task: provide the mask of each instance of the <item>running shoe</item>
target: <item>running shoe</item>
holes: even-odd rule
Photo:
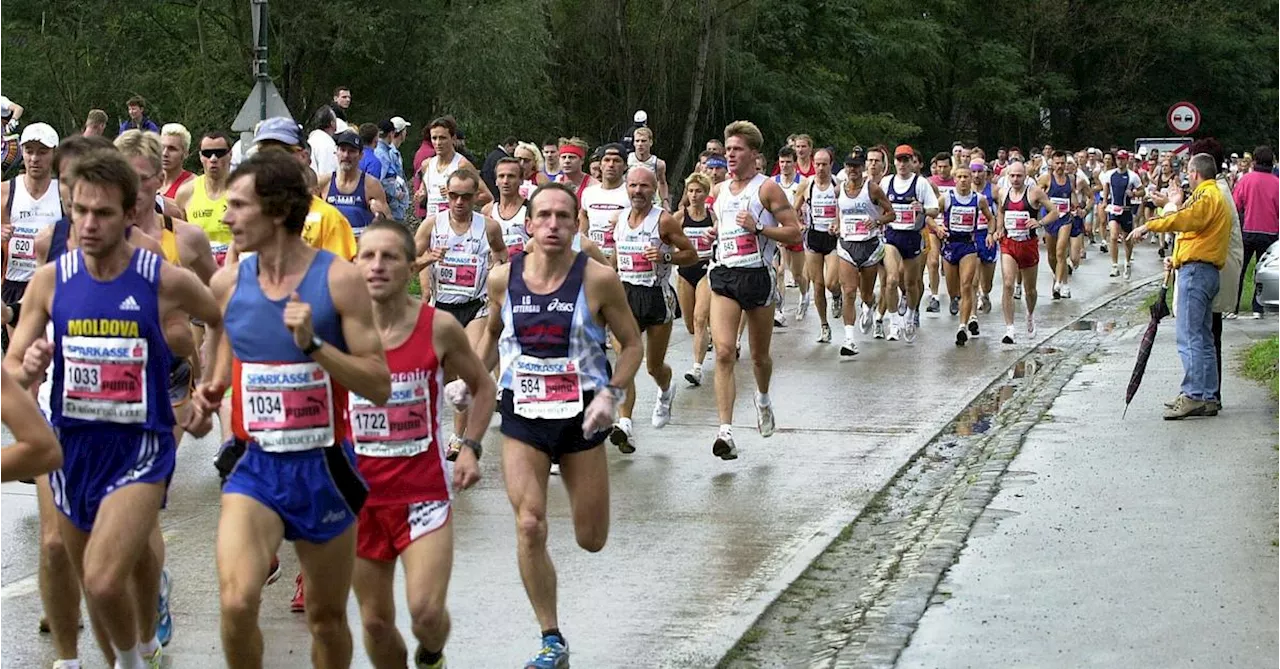
[[[1113,263],[1108,277],[1118,277],[1120,273],[1119,266],[1117,263]]]
[[[630,419],[626,418],[620,418],[613,426],[609,436],[610,442],[617,446],[620,452],[624,454],[629,454],[634,453],[636,449],[634,443],[631,432],[632,423]]]
[[[1061,284],[1055,281],[1053,285],[1052,292],[1052,299],[1061,299]]]
[[[930,295],[927,306],[926,311],[930,313],[936,313],[940,312],[940,301],[936,296]]]
[[[1023,292],[1023,288],[1021,284],[1016,284],[1013,291],[1013,295],[1014,299],[1022,299]]]
[[[1036,325],[1035,320],[1033,315],[1028,314],[1027,321],[1027,333],[1029,338],[1034,338],[1036,335]]]
[[[804,319],[811,303],[811,296],[807,295],[802,296],[798,305],[795,317],[797,322],[805,320]]]
[[[897,318],[891,318],[888,328],[887,341],[898,341],[900,337],[900,326]]]
[[[427,652],[423,646],[418,646],[415,655],[415,665],[416,669],[447,669],[447,665],[442,652],[436,661],[428,663],[425,658]]]
[[[1234,320],[1240,317],[1237,312],[1228,312],[1222,317],[1226,320]]]
[[[897,308],[897,312],[900,316],[906,314],[907,308],[905,292],[900,292]]]
[[[850,358],[857,355],[859,351],[856,344],[852,338],[846,338],[840,349],[840,356]]]
[[[1108,253],[1108,247],[1107,245],[1104,241],[1100,246],[1100,253],[1104,254]]]
[[[1123,275],[1123,279],[1127,280],[1131,279],[1132,273],[1132,269],[1131,262],[1126,262],[1124,266]]]
[[[146,664],[147,669],[160,669],[163,665],[163,648],[157,648],[150,656],[144,655],[143,659]]]
[[[871,327],[873,319],[871,306],[864,303],[861,308],[859,323],[859,329],[864,334],[868,333]]]
[[[270,585],[277,581],[282,574],[278,556],[273,556],[272,560],[269,567],[269,572],[264,585]]]
[[[524,669],[569,669],[569,651],[562,637],[548,635],[542,638],[542,646],[539,652],[525,664]]]
[[[298,613],[305,612],[305,596],[303,578],[300,572],[295,581],[295,592],[292,598],[290,606],[291,612]]]
[[[560,471],[560,467],[559,463],[552,463],[549,472],[551,476],[559,476],[561,472]]]
[[[684,374],[685,380],[692,386],[697,387],[701,385],[702,373],[702,369],[700,365],[696,365]]]
[[[913,312],[913,316],[912,320],[916,328],[920,328],[920,312],[917,310]]]
[[[731,430],[726,427],[720,429],[714,442],[712,451],[714,456],[721,458],[723,460],[733,460],[738,458],[736,447]]]
[[[161,646],[168,646],[173,636],[173,622],[170,612],[171,578],[167,568],[162,568],[158,601],[156,634]]]
[[[960,297],[951,297],[950,300],[949,310],[951,315],[955,316],[958,315],[960,308]]]
[[[793,289],[797,288],[797,284],[795,279],[793,275],[788,272],[786,275],[785,287],[789,289]]]
[[[785,327],[787,324],[787,318],[780,303],[775,307],[774,324],[775,327]]]
[[[988,293],[983,293],[980,299],[979,312],[985,314],[991,313],[992,303]]]
[[[883,320],[876,320],[874,324],[874,339],[885,339],[885,329],[884,325]]]
[[[831,306],[830,310],[831,312],[831,317],[838,318],[842,316],[843,301],[842,292],[836,292],[832,293]]]
[[[669,388],[664,392],[660,392],[656,400],[651,419],[651,423],[654,428],[660,429],[666,426],[670,422],[672,405],[678,387],[673,383],[669,383]]]
[[[969,337],[967,332],[964,327],[960,327],[957,331],[955,341],[956,346],[963,347],[966,343]]]
[[[820,335],[816,343],[830,343],[832,338],[832,332],[830,327],[827,323],[820,326]]]
[[[756,403],[757,415],[757,423],[759,432],[762,438],[766,438],[770,437],[774,434],[775,428],[775,418],[772,405],[761,405]]]
[[[1014,344],[1015,342],[1014,338],[1015,330],[1014,326],[1007,326],[1005,334],[1002,339],[1002,343],[1007,344]]]
[[[968,329],[970,336],[974,337],[979,336],[979,324],[976,318],[971,316],[971,317],[968,323]]]
[[[1060,293],[1062,298],[1067,299],[1071,298],[1071,293],[1069,284],[1064,283],[1061,287]]]
[[[915,343],[918,325],[917,321],[919,312],[918,311],[908,315],[903,328],[903,338],[906,343]]]

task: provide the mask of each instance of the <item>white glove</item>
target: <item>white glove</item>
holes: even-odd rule
[[[445,385],[444,390],[445,399],[458,411],[464,411],[471,405],[473,398],[469,388],[465,381],[461,379],[457,379]]]
[[[584,412],[583,431],[584,436],[589,437],[612,426],[615,419],[616,402],[611,392],[607,391],[596,392],[592,401]]]

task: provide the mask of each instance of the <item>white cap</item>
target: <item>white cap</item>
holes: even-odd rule
[[[634,122],[638,124],[642,124],[647,122],[648,117],[646,112],[642,110],[638,110],[634,115]]]
[[[413,125],[402,117],[396,116],[390,119],[390,121],[397,133],[404,131],[409,126]]]
[[[34,123],[25,127],[21,135],[19,144],[24,145],[30,142],[38,142],[49,148],[56,148],[58,144],[59,140],[57,133],[51,126],[45,123]]]
[[[1139,156],[1141,156],[1145,157],[1149,152],[1149,148],[1144,146],[1145,147],[1140,148],[1138,152]]]
[[[350,129],[350,125],[341,119],[335,119],[336,125],[335,135],[346,131]]]
[[[1233,159],[1238,159],[1239,157],[1239,155],[1238,154],[1233,152],[1230,157]]]

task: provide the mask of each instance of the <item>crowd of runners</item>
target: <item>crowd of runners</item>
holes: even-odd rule
[[[1095,149],[985,150],[961,142],[932,156],[906,144],[836,150],[801,134],[769,143],[753,123],[738,120],[707,142],[691,175],[671,175],[640,112],[624,141],[593,147],[576,137],[538,143],[508,140],[479,168],[460,151],[458,123],[446,116],[426,124],[421,164],[407,175],[398,152],[411,124],[399,116],[375,125],[347,126],[341,91],[316,114],[311,134],[285,117],[260,122],[250,143],[138,117],[112,141],[93,131],[62,138],[46,123],[31,123],[20,131],[23,174],[3,183],[4,304],[11,342],[4,360],[5,418],[24,449],[5,453],[6,478],[58,469],[36,479],[41,523],[40,591],[59,669],[78,668],[81,596],[98,646],[115,668],[156,667],[174,632],[164,542],[158,522],[181,438],[221,430],[223,494],[216,544],[223,650],[228,667],[261,667],[264,641],[258,622],[262,589],[280,577],[278,548],[293,541],[301,566],[292,607],[307,616],[315,667],[348,667],[354,650],[345,612],[350,590],[358,599],[365,651],[377,667],[442,667],[451,622],[445,600],[453,557],[452,496],[476,483],[491,415],[500,414],[502,474],[516,519],[519,570],[541,634],[528,669],[568,668],[569,648],[558,622],[556,572],[547,550],[547,485],[554,472],[568,490],[577,544],[589,552],[603,549],[610,526],[606,440],[626,455],[637,451],[636,376],[642,365],[659,390],[649,423],[656,431],[671,421],[678,390],[698,392],[710,352],[720,427],[706,438],[714,458],[738,459],[733,424],[743,332],[755,381],[752,397],[760,437],[774,434],[771,341],[775,328],[815,327],[815,347],[833,342],[832,320],[844,325],[832,358],[851,359],[865,346],[965,346],[990,326],[983,317],[1000,300],[1003,345],[1035,338],[1043,244],[1053,299],[1071,299],[1072,274],[1094,252],[1117,282],[1130,279],[1142,221],[1179,207],[1187,183],[1178,155]],[[666,361],[678,318],[691,336],[693,365],[681,376]],[[35,390],[45,421],[11,419],[9,387]],[[412,646],[396,631],[395,562],[403,564]],[[920,312],[951,314],[945,337],[921,336]],[[190,150],[198,151],[201,175],[183,169]]]

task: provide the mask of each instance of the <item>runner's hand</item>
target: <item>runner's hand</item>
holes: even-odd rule
[[[456,411],[464,411],[472,404],[473,397],[467,384],[463,379],[457,379],[445,385],[444,390],[445,399],[453,406]]]
[[[649,262],[658,263],[662,259],[656,247],[650,245],[645,247],[644,256]]]
[[[37,339],[24,353],[22,369],[28,379],[36,380],[42,377],[50,362],[53,346],[50,341],[43,339]]]
[[[433,248],[424,253],[416,258],[413,269],[415,273],[419,272],[442,260],[445,254],[444,248]]]
[[[310,345],[314,333],[312,321],[312,312],[310,304],[302,302],[299,294],[295,291],[291,296],[285,307],[283,316],[284,324],[292,332],[295,344],[300,349],[304,349]]]
[[[589,437],[608,428],[613,424],[616,406],[615,400],[607,389],[596,392],[592,401],[584,412],[584,419],[582,427],[584,436]]]
[[[469,447],[461,446],[453,467],[453,486],[464,490],[470,488],[480,481],[481,475],[475,454]]]
[[[180,425],[186,432],[196,438],[201,438],[208,434],[212,428],[212,414],[196,410],[192,410],[188,415],[186,419]]]
[[[12,224],[4,224],[0,226],[0,244],[7,247],[9,239],[11,238],[13,232],[13,228]]]
[[[738,211],[735,218],[736,224],[743,229],[753,233],[758,231],[758,224],[755,218],[744,208]]]

